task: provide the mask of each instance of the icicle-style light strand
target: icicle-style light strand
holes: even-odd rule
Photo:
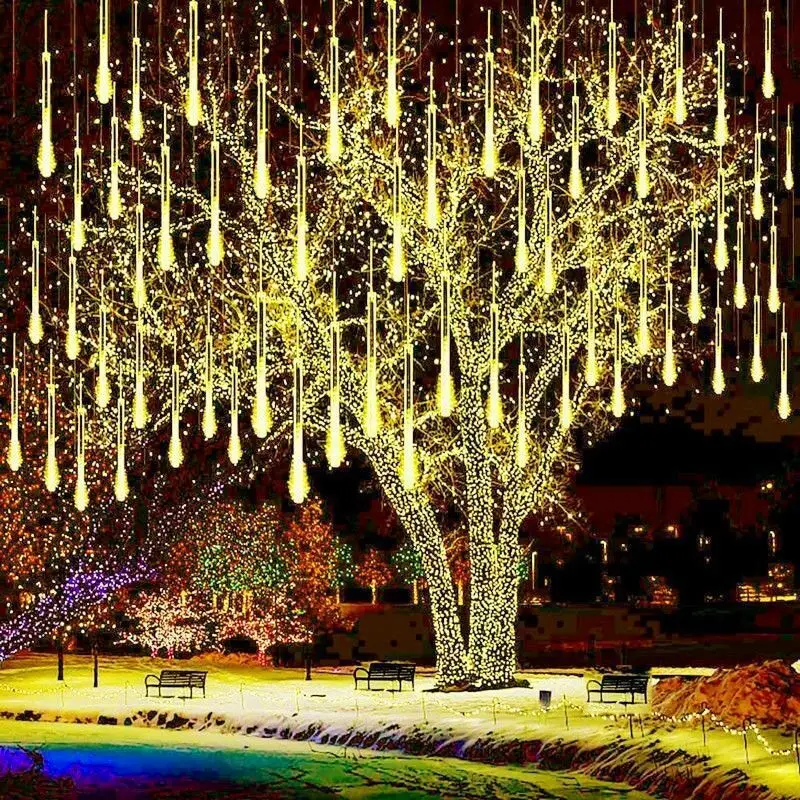
[[[758,268],[755,271],[755,285],[753,299],[753,348],[750,373],[751,379],[756,383],[760,383],[764,376],[763,364],[761,351],[762,339],[762,319],[761,298],[759,292]]]
[[[335,469],[342,465],[345,455],[345,446],[341,423],[341,327],[338,320],[337,303],[337,285],[335,265],[332,272],[331,300],[332,310],[330,327],[329,360],[329,421],[326,439],[326,457],[331,468]]]
[[[256,112],[256,151],[253,180],[253,187],[256,197],[261,200],[265,199],[269,192],[270,184],[269,167],[267,159],[267,80],[263,68],[263,33],[259,33],[259,68],[256,80],[257,93]]]
[[[544,251],[543,278],[542,284],[544,293],[550,295],[555,289],[555,276],[553,260],[553,200],[550,182],[550,164],[548,158],[545,162],[545,190],[542,204],[543,214],[543,247]]]
[[[75,508],[80,512],[85,511],[89,503],[89,496],[85,473],[86,463],[86,448],[87,422],[86,409],[83,403],[83,380],[82,375],[79,379],[78,398],[75,413],[75,446],[76,468],[76,479],[73,496]]]
[[[406,264],[403,237],[403,216],[402,201],[403,167],[399,149],[399,129],[395,134],[395,154],[393,162],[392,207],[392,238],[391,243],[389,271],[391,279],[396,282],[402,281],[406,273]]]
[[[647,109],[646,91],[644,75],[646,66],[642,62],[641,69],[641,81],[638,108],[638,161],[636,177],[636,189],[638,200],[644,200],[650,193],[650,181],[647,168],[647,119],[646,115]]]
[[[615,307],[614,322],[614,353],[613,376],[612,399],[612,413],[617,418],[621,418],[625,412],[626,405],[622,380],[623,352],[623,324],[618,302]]]
[[[115,221],[119,219],[122,212],[122,202],[119,181],[119,124],[116,107],[116,84],[112,82],[112,113],[110,125],[110,167],[109,190],[107,204],[107,211],[110,218]]]
[[[437,108],[435,100],[433,76],[433,66],[431,63],[429,71],[429,99],[427,109],[426,185],[425,214],[426,227],[431,231],[438,227],[440,220],[440,210],[437,189],[437,160],[438,154],[437,131]]]
[[[785,188],[789,193],[794,189],[793,163],[793,143],[792,141],[793,135],[791,112],[791,105],[787,105],[787,119],[785,133],[785,169],[783,179]]]
[[[499,332],[499,308],[496,298],[496,271],[493,265],[492,274],[492,283],[489,320],[490,328],[489,347],[490,351],[489,360],[489,386],[486,415],[489,428],[497,428],[503,421],[503,410],[499,386],[500,363],[499,358],[500,341]]]
[[[33,227],[31,273],[31,307],[28,328],[29,339],[35,345],[41,341],[44,335],[40,304],[40,246],[38,236],[38,209],[34,208],[33,217]]]
[[[133,298],[134,305],[139,311],[147,305],[147,293],[144,274],[144,207],[141,201],[141,177],[137,174],[137,202],[135,208],[135,234],[134,257],[134,275]]]
[[[211,157],[210,178],[210,225],[207,243],[207,256],[212,267],[219,266],[225,256],[224,237],[221,229],[220,190],[220,151],[217,126],[217,110],[215,104],[213,110],[213,130],[210,148]]]
[[[133,425],[135,429],[141,430],[146,426],[148,417],[147,402],[144,390],[145,373],[144,368],[144,324],[140,310],[137,316],[135,332],[134,391],[133,414]]]
[[[596,312],[597,300],[593,265],[589,264],[587,268],[587,346],[585,379],[588,386],[593,387],[597,385],[599,374],[599,369],[597,355]]]
[[[48,10],[44,11],[44,40],[41,61],[42,72],[41,81],[41,134],[37,156],[37,164],[42,177],[47,178],[51,176],[56,167],[55,152],[52,139],[52,116],[51,93],[52,78],[51,69],[51,57],[48,47]]]
[[[77,260],[73,250],[68,258],[68,298],[67,327],[65,341],[65,350],[68,359],[73,361],[78,358],[80,350],[80,344],[77,329],[77,301],[78,289]]]
[[[487,34],[485,58],[484,91],[484,135],[482,155],[482,168],[485,177],[491,179],[495,177],[498,159],[495,141],[495,66],[491,27],[491,11],[487,9]]]
[[[606,122],[609,130],[613,129],[619,120],[620,113],[617,95],[617,29],[614,14],[613,0],[611,0],[608,28],[608,91],[606,105]]]
[[[580,103],[577,88],[577,63],[574,68],[573,81],[573,92],[571,102],[571,157],[568,188],[572,200],[578,200],[582,195],[584,190],[580,167]]]
[[[12,366],[10,376],[10,415],[9,419],[10,437],[6,460],[10,469],[15,472],[21,467],[23,458],[20,440],[19,417],[20,417],[19,370],[17,365],[16,346],[16,334],[12,334]]]
[[[189,23],[188,42],[189,46],[188,71],[188,84],[185,101],[185,108],[186,120],[191,127],[196,127],[202,119],[203,113],[202,103],[199,86],[199,41],[198,18],[198,5],[197,0],[189,0]]]
[[[406,491],[411,492],[416,488],[418,479],[418,468],[414,440],[414,349],[410,326],[410,301],[407,282],[406,284],[405,299],[406,315],[406,338],[404,346],[403,423],[403,434],[400,464],[400,475],[403,486]]]
[[[530,47],[529,103],[527,126],[528,135],[533,143],[538,144],[542,140],[544,132],[544,117],[541,105],[540,89],[541,83],[541,26],[537,8],[535,6],[531,20]]]
[[[751,206],[751,213],[754,219],[758,221],[763,218],[765,210],[762,191],[762,155],[761,138],[759,130],[759,107],[756,103],[755,120],[754,145],[754,165],[753,194]]]
[[[183,459],[183,451],[180,436],[180,417],[181,413],[180,402],[180,372],[177,353],[177,341],[178,335],[176,330],[174,337],[173,362],[171,372],[171,406],[170,410],[171,428],[171,434],[168,449],[168,459],[171,466],[176,469],[181,466]]]
[[[682,16],[682,1],[678,0],[676,10],[675,33],[675,63],[674,76],[675,86],[673,112],[673,117],[676,124],[683,125],[687,117],[687,111],[684,87],[684,28]]]
[[[726,181],[722,158],[722,150],[720,147],[717,175],[717,202],[716,225],[716,234],[714,254],[714,262],[719,272],[723,274],[729,263],[729,257],[725,234],[726,200]]]
[[[138,0],[134,0],[133,7],[132,64],[131,103],[129,126],[130,137],[135,142],[139,142],[144,134],[144,126],[141,108],[141,73],[142,69],[141,56],[141,42],[139,37],[138,20]]]
[[[772,68],[772,15],[769,0],[766,0],[766,5],[764,15],[764,58],[765,66],[761,86],[762,92],[765,99],[771,99],[775,92],[775,86]]]
[[[263,248],[259,242],[259,285],[255,304],[256,308],[255,355],[255,392],[251,415],[251,422],[253,431],[258,438],[265,438],[272,426],[272,419],[267,392],[266,377],[266,353],[267,297],[263,287]]]
[[[109,64],[110,35],[109,30],[109,0],[99,0],[99,28],[98,51],[98,64],[95,83],[95,93],[99,103],[106,105],[111,98],[112,90],[112,79]]]
[[[205,439],[210,440],[216,435],[217,425],[214,401],[214,354],[213,339],[211,327],[211,305],[209,300],[207,308],[206,333],[205,340],[204,365],[204,405],[202,417],[202,431]]]
[[[723,345],[722,330],[722,321],[721,292],[720,288],[721,280],[719,273],[717,279],[715,315],[714,348],[714,364],[712,378],[712,388],[716,395],[720,395],[724,392],[725,385],[724,373],[722,366],[722,349]]]
[[[292,452],[289,476],[289,493],[293,502],[298,505],[304,502],[309,492],[309,485],[304,453],[304,370],[300,347],[299,324],[298,327],[293,365],[292,422]]]
[[[126,466],[126,407],[121,369],[118,382],[117,419],[116,442],[116,468],[114,486],[114,492],[116,500],[121,503],[127,500],[129,493],[129,485]]]
[[[57,489],[60,479],[60,474],[56,456],[56,388],[53,361],[53,354],[51,349],[50,356],[49,379],[47,386],[47,452],[44,471],[44,479],[47,490],[53,492]]]
[[[373,279],[374,271],[374,244],[370,241],[366,326],[366,376],[365,399],[363,426],[365,434],[368,438],[374,438],[378,433],[381,423],[378,395],[377,344],[377,295],[374,289]]]
[[[165,271],[170,270],[175,260],[173,244],[170,228],[170,211],[171,191],[170,168],[170,151],[168,142],[167,107],[164,103],[163,110],[163,137],[161,146],[160,173],[160,230],[158,248],[158,259],[159,267]]]
[[[562,431],[568,430],[572,423],[572,406],[570,392],[570,339],[567,309],[567,295],[564,291],[563,320],[561,328],[561,394],[559,420],[560,427]]]
[[[387,124],[391,127],[398,127],[401,115],[399,89],[397,79],[398,64],[397,49],[397,0],[387,0],[387,88],[385,102],[385,117]]]
[[[299,149],[297,158],[296,191],[296,229],[294,255],[294,277],[299,283],[307,280],[309,271],[307,241],[307,165],[304,150],[304,125],[302,117],[299,124]]]
[[[785,304],[782,304],[782,325],[780,339],[780,379],[778,403],[778,413],[780,418],[784,420],[788,419],[791,414],[791,407],[788,389],[788,336],[786,328],[786,319]]]
[[[778,272],[777,267],[778,247],[775,200],[773,195],[772,202],[772,212],[769,239],[769,262],[770,282],[767,302],[768,308],[771,313],[776,314],[780,307],[780,300],[778,286]]]
[[[645,241],[645,228],[643,222],[641,232],[641,237],[639,293],[639,307],[637,343],[640,356],[646,356],[650,350],[650,338],[648,322],[648,294],[649,290],[648,281],[648,260]]]
[[[526,273],[529,265],[529,254],[527,240],[527,215],[526,192],[526,177],[522,142],[520,142],[520,162],[517,174],[517,240],[515,254],[515,267],[518,273]]]
[[[741,310],[745,307],[747,300],[747,295],[744,280],[745,241],[744,236],[744,222],[742,212],[742,197],[740,193],[738,203],[738,210],[736,232],[736,273],[734,291],[734,304],[737,309]]]
[[[339,40],[336,34],[337,24],[336,0],[332,0],[332,11],[331,34],[329,42],[329,77],[330,89],[329,112],[329,121],[326,146],[328,159],[335,164],[340,160],[342,153],[342,135],[339,116]]]
[[[95,391],[95,403],[102,411],[110,404],[111,395],[107,371],[107,341],[108,333],[107,329],[108,323],[107,319],[108,309],[105,297],[104,277],[101,275],[101,287],[99,307],[98,341],[97,360],[97,375]]]
[[[437,396],[439,413],[444,418],[448,417],[453,413],[456,401],[454,384],[451,367],[451,276],[449,270],[446,266],[442,271],[440,281],[440,367]]]
[[[75,138],[74,136],[75,145],[73,157],[73,218],[71,236],[72,246],[76,252],[80,252],[85,243],[85,231],[82,213],[82,150],[80,146],[80,115],[76,115]]]
[[[722,36],[722,8],[719,12],[719,36],[716,48],[717,63],[716,68],[717,94],[717,105],[714,129],[714,142],[718,147],[722,147],[727,143],[728,135],[728,128],[726,116],[725,82],[726,82],[725,55],[726,48]]]
[[[231,355],[230,382],[230,432],[228,446],[228,457],[232,465],[237,465],[241,459],[243,454],[239,431],[239,373],[235,346]]]
[[[696,211],[696,197],[693,201],[693,212],[690,227],[690,288],[688,306],[688,315],[692,324],[697,324],[703,316],[699,287],[699,224]]]
[[[671,271],[668,265],[667,278],[665,285],[665,341],[663,375],[664,384],[668,387],[672,387],[677,379],[677,368],[674,347],[674,291],[671,279]],[[671,254],[668,253],[668,264],[671,262]]]
[[[524,335],[520,332],[520,353],[518,369],[517,425],[516,436],[515,463],[519,469],[523,469],[527,466],[529,459],[529,453],[526,422],[526,370],[524,352]]]

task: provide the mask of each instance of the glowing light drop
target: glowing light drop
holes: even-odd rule
[[[377,295],[374,289],[373,281],[374,253],[373,244],[371,240],[369,258],[369,270],[366,317],[366,380],[363,425],[365,435],[369,438],[374,438],[378,433],[381,423],[378,395],[377,348]]]
[[[31,273],[31,308],[28,327],[29,340],[35,345],[41,341],[44,335],[40,305],[40,247],[38,237],[38,210],[34,207],[33,218],[33,227]]]
[[[491,11],[487,9],[487,40],[485,58],[484,96],[484,136],[482,154],[482,167],[485,178],[494,178],[497,170],[497,150],[495,142],[494,118],[495,104],[495,68],[494,53],[492,47],[491,18]]]
[[[171,193],[170,170],[170,152],[167,135],[167,107],[164,103],[163,110],[163,137],[160,151],[161,155],[160,164],[160,230],[158,248],[158,259],[159,267],[165,271],[170,270],[175,260],[173,244],[170,228],[170,207]]]
[[[45,485],[48,491],[53,492],[57,489],[60,479],[60,474],[56,456],[56,386],[54,378],[53,355],[51,350],[50,356],[49,381],[47,385],[47,453],[45,462],[44,475]]]
[[[9,420],[10,438],[6,461],[10,469],[15,472],[21,467],[23,459],[19,433],[19,370],[17,366],[16,347],[16,334],[12,335],[12,366],[10,376],[10,416]]]
[[[772,15],[769,0],[766,0],[766,6],[764,14],[764,58],[765,66],[761,86],[762,92],[765,99],[770,99],[774,96],[775,90],[775,86],[772,68]]]
[[[168,459],[171,466],[176,469],[180,467],[183,461],[183,451],[180,436],[180,372],[177,355],[177,330],[174,335],[173,362],[171,370],[171,406],[170,410],[171,432],[168,449]]]
[[[191,127],[197,126],[201,120],[203,115],[202,103],[199,86],[199,43],[198,20],[198,5],[197,0],[189,0],[189,31],[188,35],[189,49],[188,80],[188,86],[185,99],[185,108],[186,120]]]
[[[780,384],[778,402],[778,413],[781,419],[786,420],[791,414],[791,407],[788,389],[788,337],[786,329],[785,308],[785,304],[782,305],[782,327],[780,341]]]
[[[129,130],[131,138],[134,142],[140,141],[144,134],[144,127],[141,106],[141,73],[142,69],[141,58],[141,43],[138,33],[138,0],[134,0],[133,8],[132,65],[131,106],[129,124]]]
[[[82,375],[79,379],[78,398],[75,414],[76,481],[73,496],[74,506],[80,512],[85,511],[89,503],[89,496],[85,473],[86,461],[86,442],[87,428],[86,409],[83,403],[83,380]]]
[[[98,64],[95,83],[95,93],[99,103],[106,105],[111,98],[112,90],[112,79],[109,64],[109,48],[110,44],[109,27],[109,0],[99,0],[99,30],[98,53]]]
[[[47,178],[51,176],[56,166],[55,152],[52,139],[51,70],[51,58],[48,46],[48,13],[45,9],[44,16],[44,40],[41,61],[42,69],[40,102],[41,106],[41,136],[37,156],[37,164],[42,177]]]
[[[541,26],[537,10],[535,7],[531,20],[530,47],[529,103],[527,123],[527,132],[532,142],[539,143],[543,137],[544,129],[544,117],[541,105],[540,89],[541,79]]]

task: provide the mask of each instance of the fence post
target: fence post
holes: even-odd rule
[[[744,747],[746,763],[749,765],[749,753],[747,735],[746,721],[742,726],[743,743]]]
[[[643,722],[642,717],[640,712],[638,715],[638,719],[641,737],[644,738]]]
[[[566,729],[569,730],[568,708],[566,694],[564,694],[563,697],[565,724]]]
[[[702,729],[703,745],[705,749],[707,746],[707,736],[705,722],[705,716],[703,713],[701,716],[701,727]]]
[[[794,733],[794,747],[796,759],[798,767],[798,771],[800,772],[800,744],[798,734],[798,730],[799,729],[795,728]]]
[[[628,716],[629,726],[629,730],[630,738],[634,738],[633,729],[633,715],[629,713]]]
[[[492,709],[494,724],[496,728],[497,725],[497,703],[496,698],[493,698],[492,703]]]
[[[428,720],[427,717],[427,713],[425,701],[425,696],[423,691],[421,694],[421,700],[423,719],[426,724]]]

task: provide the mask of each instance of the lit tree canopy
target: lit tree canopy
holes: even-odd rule
[[[110,162],[93,148],[75,154],[72,174],[59,167],[45,192],[68,190],[71,246],[66,315],[39,286],[35,250],[30,331],[38,342],[41,315],[56,334],[55,344],[95,378],[93,441],[117,445],[117,497],[124,499],[125,448],[169,428],[168,462],[176,468],[183,460],[187,426],[196,421],[206,439],[225,434],[232,463],[249,464],[257,440],[290,441],[290,498],[300,504],[308,494],[307,460],[337,467],[354,451],[365,458],[421,557],[430,592],[441,682],[507,686],[513,679],[520,526],[527,517],[567,502],[567,486],[576,463],[575,431],[590,445],[633,405],[629,387],[639,374],[674,385],[689,341],[685,331],[714,309],[713,391],[725,389],[721,331],[731,285],[740,308],[746,299],[741,213],[760,215],[762,154],[750,175],[754,136],[742,106],[727,95],[726,71],[736,51],[723,43],[684,66],[686,30],[680,17],[654,16],[646,36],[625,40],[605,11],[563,21],[558,8],[540,9],[529,23],[490,15],[485,48],[462,53],[455,78],[428,64],[419,33],[388,0],[383,39],[361,41],[342,53],[336,36],[350,20],[346,8],[325,45],[303,41],[304,80],[291,82],[259,58],[255,31],[213,48],[219,18],[191,2],[188,24],[167,47],[160,107],[156,107],[136,72],[130,101],[112,103]],[[442,525],[443,513],[459,515],[468,539],[471,607],[468,642],[462,636]],[[274,64],[280,37],[260,16],[258,33]],[[771,267],[768,305],[780,307],[777,271]],[[784,357],[779,411],[789,415]],[[43,152],[48,150],[49,120],[43,116]],[[50,260],[66,261],[66,240]],[[760,352],[755,351],[753,377],[760,379]]]

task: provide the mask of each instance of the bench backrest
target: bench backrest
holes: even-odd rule
[[[160,674],[160,682],[162,686],[171,687],[180,687],[203,688],[205,683],[207,673],[199,671],[177,670],[162,670]]]
[[[369,677],[381,677],[404,680],[413,680],[415,673],[415,665],[393,662],[372,662],[369,666]]]
[[[601,686],[605,690],[634,691],[645,691],[649,680],[647,675],[615,674],[607,674],[602,676]]]

